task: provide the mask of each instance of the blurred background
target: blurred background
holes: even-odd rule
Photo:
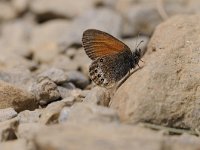
[[[166,150],[199,149],[200,145],[199,138],[192,135],[200,135],[199,123],[199,96],[199,74],[191,74],[195,72],[199,73],[199,66],[191,63],[195,60],[199,63],[199,37],[198,16],[186,17],[184,15],[200,13],[200,0],[0,0],[0,150],[16,149],[23,150],[36,150],[95,149],[120,150],[124,149],[149,150]],[[90,28],[95,28],[109,33],[125,42],[133,52],[140,40],[145,40],[140,46],[144,52],[151,39],[151,51],[159,50],[147,60],[148,65],[132,76],[124,84],[120,90],[113,94],[112,91],[93,85],[88,76],[88,67],[91,61],[85,53],[81,41],[83,32]],[[163,126],[148,126],[151,130],[134,124],[128,124],[124,120],[133,121],[134,118]],[[169,18],[180,14],[179,20],[175,18],[160,26],[160,24]],[[187,129],[195,129],[195,133],[188,130],[176,130],[176,128]],[[154,33],[156,26],[162,27]],[[165,129],[163,125],[175,128]],[[174,26],[170,29],[172,22]],[[151,38],[153,33],[155,38]],[[194,49],[193,53],[189,52]],[[175,38],[172,34],[176,34]]]
[[[58,67],[63,69],[82,70],[84,73],[88,71],[84,69],[84,65],[89,63],[87,58],[81,47],[81,40],[83,31],[89,28],[94,28],[102,30],[122,39],[133,49],[134,49],[138,40],[137,37],[142,37],[147,41],[143,46],[147,44],[157,25],[171,16],[179,14],[196,14],[200,12],[200,0],[139,0],[59,0],[0,0],[0,48],[0,69],[8,68],[19,67],[34,71],[49,65]]]

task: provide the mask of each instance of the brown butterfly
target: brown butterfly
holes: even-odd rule
[[[137,65],[141,57],[141,50],[136,48],[136,50],[132,53],[129,47],[119,40],[111,35],[102,31],[94,29],[89,29],[85,31],[84,31],[82,39],[83,46],[87,55],[93,60],[93,61],[89,68],[89,75],[92,81],[94,81],[96,85],[102,86],[108,88],[112,87],[120,80],[133,68]]]

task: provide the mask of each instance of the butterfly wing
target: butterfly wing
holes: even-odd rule
[[[130,54],[131,52],[129,48],[129,47],[122,42],[111,35],[102,31],[101,31],[94,29],[87,29],[83,34],[82,40],[83,46],[87,55],[93,60],[97,59],[96,58],[113,55],[120,53],[127,52],[128,50]]]
[[[106,56],[98,58],[92,62],[92,63],[89,68],[89,75],[91,79],[92,80],[98,85],[104,87],[109,88],[115,85],[115,83],[122,79],[128,72],[131,68],[130,65],[130,61],[131,55],[128,55],[128,53],[124,55],[120,54],[118,54],[110,56]]]

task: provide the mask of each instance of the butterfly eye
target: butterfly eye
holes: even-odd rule
[[[103,59],[101,57],[100,62],[103,62]]]
[[[101,79],[102,83],[104,80],[105,79]]]
[[[99,79],[101,76],[99,73],[98,75]]]

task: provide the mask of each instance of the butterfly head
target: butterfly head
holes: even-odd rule
[[[138,64],[140,59],[141,59],[141,49],[136,49],[134,53],[133,51],[133,55],[132,53],[134,67],[136,67],[134,66]]]
[[[137,66],[140,60],[141,60],[142,54],[141,50],[142,49],[138,48],[141,43],[145,41],[140,41],[140,42],[136,47],[135,51],[132,53],[133,63],[133,68],[134,68],[136,64]]]

